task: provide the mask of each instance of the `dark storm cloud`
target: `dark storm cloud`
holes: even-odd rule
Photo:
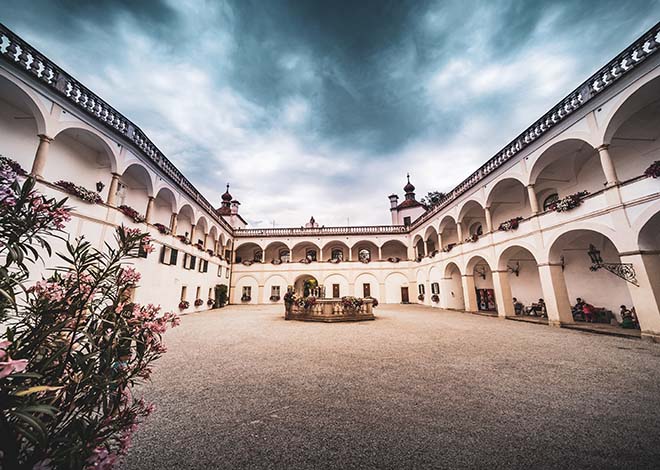
[[[299,208],[311,206],[321,223],[372,222],[387,222],[387,195],[401,187],[405,171],[411,171],[419,192],[449,189],[660,18],[660,3],[653,0],[560,1],[386,1],[241,0],[222,2],[199,0],[140,1],[6,0],[0,5],[0,20],[135,121],[212,201],[216,199],[230,180],[248,218],[297,225],[304,221]],[[383,207],[383,211],[363,211],[369,207]],[[348,207],[344,201],[362,201]]]

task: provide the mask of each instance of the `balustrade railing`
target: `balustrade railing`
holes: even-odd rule
[[[173,183],[205,210],[210,217],[231,233],[233,228],[216,213],[214,207],[206,199],[156,146],[139,127],[51,61],[0,22],[0,56],[11,65],[29,74],[36,80],[57,93],[74,107],[81,110],[111,131],[132,143],[144,156],[171,179]]]
[[[325,227],[307,228],[303,227],[297,228],[270,228],[234,229],[234,236],[239,237],[270,237],[293,236],[335,235],[359,235],[382,234],[406,234],[409,230],[408,226],[398,225],[382,225],[380,226],[360,226],[338,227]]]

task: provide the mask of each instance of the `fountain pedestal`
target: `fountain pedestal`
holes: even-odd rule
[[[373,309],[373,299],[364,299],[363,304],[355,308],[345,308],[340,299],[317,299],[314,305],[307,308],[294,304],[285,304],[285,320],[292,320],[328,322],[359,321],[374,320]]]

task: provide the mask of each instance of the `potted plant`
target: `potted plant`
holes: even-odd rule
[[[437,294],[433,294],[431,298],[432,302],[434,303],[438,303],[439,301],[440,300],[438,295]]]
[[[243,302],[247,302],[251,301],[251,296],[246,294],[243,294],[241,298],[242,303]]]
[[[498,228],[499,231],[507,231],[516,230],[519,226],[519,222],[524,218],[520,217],[516,217],[501,223]]]
[[[137,210],[127,205],[121,205],[118,209],[128,217],[134,221],[134,222],[139,223],[145,222],[146,219],[144,215],[139,214]]]
[[[97,192],[92,191],[68,181],[60,180],[54,183],[57,186],[64,190],[64,191],[77,197],[85,202],[92,204],[98,204],[103,202],[100,196]]]
[[[421,301],[423,301],[425,297],[424,294],[419,294],[418,296],[418,300]]]
[[[207,306],[211,307],[214,306],[215,302],[215,300],[211,298],[210,297],[207,301]]]
[[[656,160],[645,170],[644,175],[648,177],[659,178],[660,176],[660,160]]]
[[[189,301],[185,300],[181,300],[183,301],[180,301],[179,306],[178,304],[179,309],[183,310],[189,308],[190,304]]]
[[[160,223],[155,223],[154,226],[161,234],[166,234],[166,235],[170,234],[170,229],[164,225]]]
[[[557,212],[563,212],[571,210],[581,205],[583,200],[589,193],[588,191],[582,191],[572,194],[558,200],[550,205],[547,209]]]
[[[197,307],[201,306],[205,303],[204,302],[201,298],[199,298],[194,301],[194,306]]]

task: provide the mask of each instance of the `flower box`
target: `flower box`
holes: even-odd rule
[[[563,212],[571,210],[581,205],[583,200],[589,193],[588,191],[581,191],[560,199],[550,205],[547,209],[557,212]]]
[[[204,303],[205,302],[201,299],[196,299],[194,302],[194,306],[197,307],[202,306]]]
[[[243,302],[247,302],[251,301],[251,296],[247,295],[243,295],[241,298],[242,303]]]
[[[206,251],[209,256],[213,256],[214,254],[213,250],[211,249],[207,249]]]
[[[645,170],[644,175],[648,177],[659,178],[660,176],[660,160],[656,160]]]
[[[432,302],[434,303],[438,303],[439,301],[440,300],[438,295],[437,294],[433,294],[431,298]]]
[[[55,185],[62,189],[66,192],[73,195],[87,203],[94,204],[98,204],[103,202],[99,194],[98,193],[77,185],[71,182],[61,180],[56,182],[55,181]]]
[[[189,301],[185,300],[182,300],[179,304],[179,309],[183,310],[189,308],[190,304]]]
[[[275,302],[276,302],[280,300],[280,296],[274,295],[272,296],[270,296],[269,300]]]
[[[188,245],[191,243],[189,239],[186,236],[182,235],[178,235],[177,238],[183,243],[187,245]]]
[[[138,213],[138,211],[131,207],[127,205],[121,205],[118,209],[122,212],[128,217],[132,219],[134,222],[139,223],[145,222],[146,219],[144,215]]]
[[[419,301],[423,301],[425,297],[424,294],[419,294],[417,298],[418,298]]]
[[[210,307],[214,306],[215,304],[215,300],[211,298],[210,297],[207,301],[207,305]]]
[[[517,217],[501,223],[498,228],[499,231],[507,231],[516,230],[519,226],[519,222],[524,218],[520,217]]]
[[[153,226],[162,234],[170,235],[170,229],[164,225],[159,223],[157,223]]]

